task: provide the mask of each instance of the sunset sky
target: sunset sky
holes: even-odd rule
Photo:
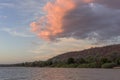
[[[24,61],[44,60],[62,53],[70,51],[82,50],[88,48],[99,46],[112,44],[116,44],[120,43],[120,1],[118,0],[0,0],[0,64],[26,62]]]

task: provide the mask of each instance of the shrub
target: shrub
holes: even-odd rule
[[[81,64],[77,67],[81,68],[98,68],[99,67],[96,62],[93,63]]]
[[[89,68],[88,64],[81,64],[77,67],[80,68]]]
[[[103,68],[112,68],[116,66],[116,63],[106,63],[101,66]]]
[[[77,59],[77,62],[81,64],[86,63],[85,59],[83,58],[79,58],[81,59]]]
[[[115,61],[116,64],[120,65],[120,58],[117,58]]]
[[[90,63],[88,64],[90,68],[98,68],[99,67],[97,63],[95,61],[94,63]]]
[[[101,58],[100,61],[101,64],[107,63],[111,62],[106,58]]]

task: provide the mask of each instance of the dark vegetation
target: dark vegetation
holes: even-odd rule
[[[82,51],[70,52],[60,55],[57,56],[50,59],[46,61],[42,61],[28,62],[18,64],[6,65],[0,65],[3,67],[9,67],[7,66],[11,67],[15,66],[16,68],[16,66],[21,67],[57,67],[72,68],[108,68],[119,67],[120,65],[120,45],[112,45],[110,46],[100,47],[88,49]]]

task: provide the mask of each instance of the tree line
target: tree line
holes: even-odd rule
[[[112,59],[104,57],[98,58],[91,57],[85,58],[75,59],[71,57],[72,58],[68,58],[67,61],[54,61],[54,62],[50,60],[46,61],[40,61],[30,62],[26,62],[24,63],[11,65],[11,66],[26,67],[56,67],[71,68],[112,68],[120,65],[120,58],[118,57],[119,58],[115,58],[113,57]]]

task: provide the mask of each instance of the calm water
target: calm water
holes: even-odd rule
[[[63,69],[59,68],[61,69],[55,68],[0,68],[0,80],[120,80],[120,70],[118,69],[73,69],[61,68]]]

